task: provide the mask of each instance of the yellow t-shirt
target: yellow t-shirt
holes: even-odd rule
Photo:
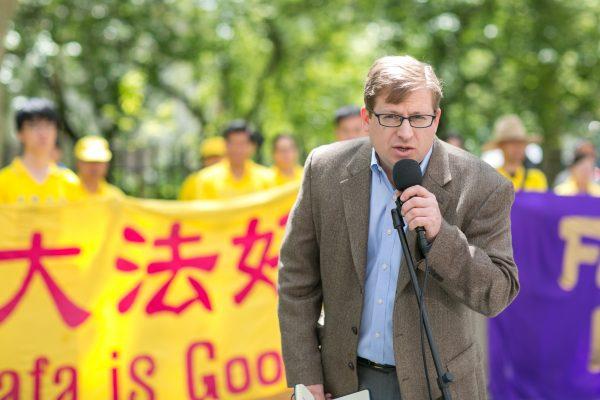
[[[125,196],[123,192],[119,188],[104,181],[99,184],[99,190],[94,193],[89,192],[85,187],[81,181],[74,190],[74,199],[78,200],[99,199],[109,199],[120,198]]]
[[[533,168],[528,169],[525,183],[523,184],[525,169],[524,167],[519,167],[513,177],[502,167],[501,167],[496,170],[513,183],[515,191],[540,192],[546,192],[548,187],[546,178],[544,174],[541,170]]]
[[[196,196],[196,180],[198,179],[198,175],[204,170],[199,170],[187,176],[182,185],[180,191],[179,196],[179,200],[194,200]]]
[[[293,181],[296,182],[300,182],[302,178],[303,170],[302,166],[295,166],[293,176],[284,175],[280,169],[275,166],[271,167],[271,171],[273,178],[274,185],[279,186]]]
[[[76,174],[67,168],[60,168],[55,164],[50,165],[46,179],[41,184],[32,177],[20,158],[16,157],[10,165],[0,170],[0,204],[18,204],[27,205],[64,203],[73,199],[75,189],[80,182]]]
[[[571,177],[564,182],[556,186],[554,189],[555,194],[565,196],[571,196],[583,194],[579,192],[579,190],[575,182]],[[587,187],[587,191],[585,194],[595,197],[600,197],[600,184],[594,182],[590,182]]]
[[[226,199],[256,192],[270,188],[274,186],[272,175],[268,168],[259,165],[251,161],[247,161],[245,167],[243,176],[238,179],[232,174],[228,160],[225,160],[199,171],[193,174],[186,179],[180,193],[180,200],[215,199]]]

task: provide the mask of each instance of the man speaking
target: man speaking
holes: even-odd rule
[[[403,216],[408,229],[408,243],[417,259],[417,277],[423,279],[424,263],[417,250],[415,228],[423,226],[429,247],[428,260],[431,278],[425,296],[431,329],[443,364],[455,377],[449,389],[454,399],[486,399],[486,384],[480,346],[475,335],[475,313],[491,316],[497,315],[515,298],[519,287],[516,266],[513,259],[509,216],[514,195],[512,185],[489,166],[475,157],[436,138],[436,132],[440,119],[441,86],[431,66],[408,56],[380,58],[370,69],[364,91],[365,106],[360,114],[370,137],[318,147],[307,158],[301,190],[290,216],[280,256],[279,289],[279,315],[284,359],[288,385],[305,384],[317,399],[324,399],[327,393],[336,397],[369,388],[373,400],[401,399],[415,400],[428,398],[420,345],[420,316],[417,302],[410,286],[406,262],[389,213],[395,206],[392,172],[394,164],[403,158],[418,161],[424,177],[422,185],[409,187],[401,195]],[[433,398],[440,398],[434,366],[427,350],[428,364]],[[325,317],[323,326],[317,323],[323,307]]]

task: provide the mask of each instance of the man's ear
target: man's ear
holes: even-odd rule
[[[361,110],[361,114],[362,128],[366,130],[368,126],[370,118],[370,114],[368,110],[364,107],[362,107]]]

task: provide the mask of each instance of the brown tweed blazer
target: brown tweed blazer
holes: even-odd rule
[[[279,315],[283,353],[288,385],[323,383],[327,391],[336,397],[358,390],[356,363],[366,269],[371,173],[370,165],[371,143],[365,138],[323,146],[314,150],[307,159],[301,190],[291,213],[281,251],[279,278]],[[444,366],[456,377],[450,387],[454,399],[486,399],[486,384],[480,346],[475,337],[475,313],[491,316],[497,315],[515,298],[519,289],[517,269],[513,259],[510,226],[510,210],[514,197],[513,186],[489,166],[471,154],[435,139],[433,152],[422,185],[436,196],[443,218],[441,230],[432,245],[429,255],[431,276],[425,298],[433,334]],[[428,398],[420,350],[419,315],[406,264],[403,260],[398,280],[393,316],[393,340],[397,373],[403,400],[418,400]],[[429,357],[428,367],[435,398],[440,397],[433,363]],[[413,255],[417,255],[415,234],[411,231],[407,236]],[[418,260],[418,277],[423,279],[424,260]],[[324,326],[317,324],[323,306],[325,315]]]

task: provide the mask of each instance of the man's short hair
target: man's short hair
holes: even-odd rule
[[[279,141],[284,139],[288,139],[292,141],[296,148],[298,147],[297,141],[296,140],[292,134],[288,133],[280,133],[275,136],[272,141],[272,151],[274,152]]]
[[[431,65],[421,62],[410,56],[389,56],[381,58],[375,61],[369,71],[364,91],[364,100],[367,110],[372,112],[375,105],[376,98],[381,95],[385,95],[385,101],[394,104],[398,104],[404,100],[408,94],[420,89],[427,89],[431,91],[432,95],[434,109],[437,109],[443,96],[441,83],[434,72]]]
[[[337,126],[339,126],[340,122],[345,119],[351,117],[360,116],[361,109],[359,106],[351,105],[346,105],[336,110],[334,118],[335,124]]]
[[[54,122],[57,128],[59,127],[59,117],[53,102],[47,99],[39,98],[30,98],[20,105],[16,111],[15,121],[17,129],[20,132],[25,122],[41,119],[50,120],[48,121]]]
[[[232,133],[236,133],[241,132],[245,133],[249,136],[250,140],[254,141],[253,132],[246,121],[241,119],[237,119],[230,122],[226,127],[223,132],[223,137],[227,140]]]

